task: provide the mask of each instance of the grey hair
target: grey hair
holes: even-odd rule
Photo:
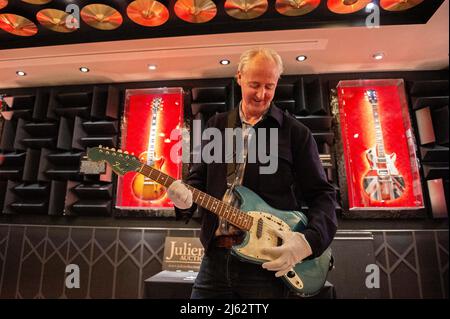
[[[279,77],[283,72],[283,63],[282,59],[278,53],[274,50],[266,48],[254,48],[246,51],[240,56],[240,61],[238,67],[238,72],[242,73],[247,64],[254,58],[257,56],[263,56],[270,59],[275,62],[278,68],[279,72]]]

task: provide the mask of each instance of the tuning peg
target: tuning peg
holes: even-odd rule
[[[124,151],[124,154],[129,154],[128,151]]]
[[[122,150],[120,149],[117,150],[118,153],[122,153]]]
[[[132,152],[131,155],[134,156],[134,152]]]
[[[104,147],[100,144],[99,147],[100,148]]]

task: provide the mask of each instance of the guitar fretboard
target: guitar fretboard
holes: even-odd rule
[[[147,164],[151,164],[152,163],[154,159],[156,139],[157,119],[159,108],[162,103],[162,98],[155,98],[152,103],[152,116],[150,130],[148,145],[147,150]]]
[[[374,118],[375,128],[375,134],[378,156],[381,160],[385,158],[385,153],[383,137],[382,132],[381,124],[378,111],[378,102],[376,101],[370,101],[372,108]]]
[[[239,228],[245,230],[250,230],[254,218],[234,207],[225,203],[220,200],[201,191],[189,185],[185,186],[192,191],[193,197],[193,201],[198,205],[225,219],[230,223]],[[143,164],[142,165],[139,170],[139,172],[166,187],[169,187],[175,180],[174,178],[162,172],[147,165]]]

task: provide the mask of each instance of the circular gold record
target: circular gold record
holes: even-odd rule
[[[174,10],[176,15],[181,19],[187,22],[196,23],[204,23],[211,20],[216,16],[217,12],[217,8],[214,2],[210,0],[179,0],[175,3]]]
[[[0,9],[1,9],[5,8],[8,4],[8,0],[0,0]]]
[[[17,15],[13,14],[0,14],[0,28],[9,33],[20,36],[32,36],[36,34],[38,30],[36,25],[33,22],[22,16]]]
[[[404,11],[416,6],[417,5],[423,2],[425,0],[381,0],[380,3],[381,7],[385,10],[390,11]]]
[[[76,30],[76,25],[79,24],[72,20],[70,21],[73,23],[67,24],[66,23],[68,19],[75,19],[74,17],[70,17],[69,13],[61,10],[51,9],[43,9],[37,13],[36,17],[40,24],[49,29],[57,32],[66,33],[72,32]]]
[[[347,14],[356,12],[366,7],[367,5],[368,4],[372,2],[372,0],[328,0],[327,5],[330,11],[331,11],[338,14]]]
[[[267,0],[227,0],[224,5],[225,11],[227,14],[237,19],[245,20],[257,18],[266,12],[268,7],[268,3]]]
[[[113,30],[119,27],[122,23],[123,19],[120,13],[115,9],[109,6],[102,4],[91,4],[82,8],[81,13],[81,17],[84,22],[94,28],[102,30]]]
[[[151,0],[137,0],[130,3],[127,8],[127,14],[130,19],[136,23],[143,26],[148,26],[152,27],[157,26],[164,24],[168,20],[169,16],[169,11],[164,5],[157,1]]]
[[[52,1],[53,0],[21,0],[21,1],[29,4],[40,5],[46,4]]]
[[[320,0],[276,0],[275,7],[278,12],[283,15],[290,16],[299,16],[307,14],[311,12],[317,8],[320,4]]]

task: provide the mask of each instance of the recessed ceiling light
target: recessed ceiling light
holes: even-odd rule
[[[86,73],[90,71],[89,68],[85,67],[80,67],[79,70],[84,73]]]
[[[149,70],[156,70],[157,68],[157,66],[153,64],[149,64],[148,67]]]
[[[373,54],[373,56],[372,57],[376,60],[382,60],[384,57],[384,53],[380,52]]]
[[[296,60],[300,62],[305,61],[307,58],[308,57],[304,55],[300,55],[296,57]]]
[[[231,63],[230,60],[225,59],[221,59],[219,63],[222,65],[229,65]]]
[[[16,71],[16,74],[19,76],[26,76],[26,73],[23,71]]]

